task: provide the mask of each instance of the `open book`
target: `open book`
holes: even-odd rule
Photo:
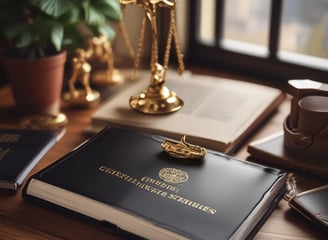
[[[177,112],[164,115],[149,115],[140,113],[131,109],[129,105],[129,100],[131,96],[135,96],[148,87],[150,75],[149,71],[139,71],[138,78],[135,82],[129,82],[127,87],[114,96],[109,98],[99,108],[92,117],[92,130],[99,130],[108,125],[115,125],[128,126],[141,129],[148,132],[167,136],[178,140],[183,135],[187,135],[190,142],[208,148],[226,153],[230,153],[243,142],[249,133],[274,111],[284,98],[284,94],[280,90],[262,85],[215,77],[202,75],[197,75],[187,72],[180,76],[176,73],[172,71],[168,71],[166,81],[166,85],[170,90],[175,92],[184,102],[183,108]]]

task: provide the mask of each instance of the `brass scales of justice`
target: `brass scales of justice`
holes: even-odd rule
[[[173,38],[176,50],[178,62],[178,70],[179,74],[182,74],[184,70],[183,56],[180,49],[175,23],[175,12],[176,0],[120,0],[121,5],[124,7],[127,5],[134,5],[143,8],[145,12],[141,27],[139,42],[139,47],[135,56],[135,71],[138,66],[140,60],[140,56],[143,48],[143,42],[146,23],[148,18],[151,26],[152,38],[150,68],[151,72],[150,83],[147,89],[143,91],[137,96],[132,96],[129,101],[130,107],[139,112],[147,114],[162,114],[171,113],[180,110],[183,106],[183,100],[178,97],[175,92],[168,89],[165,85],[166,72],[167,72],[172,41]],[[164,57],[164,62],[162,66],[159,62],[158,53],[158,44],[157,13],[157,8],[159,7],[168,8],[170,13],[170,21]]]

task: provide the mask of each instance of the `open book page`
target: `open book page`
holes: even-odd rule
[[[224,152],[228,150],[235,141],[247,131],[248,132],[254,123],[258,123],[259,117],[263,118],[263,114],[267,115],[268,108],[277,107],[278,105],[277,99],[281,99],[282,94],[280,90],[259,85],[222,78],[187,73],[181,76],[172,72],[168,72],[166,80],[166,85],[170,90],[175,92],[184,102],[183,108],[177,112],[165,115],[149,115],[140,113],[131,109],[129,105],[129,100],[130,96],[135,96],[148,87],[150,74],[147,72],[139,72],[139,79],[113,97],[109,98],[95,113],[92,118],[92,126],[98,128],[102,128],[109,124],[116,124],[130,126],[140,128],[150,132],[165,135],[169,137],[180,139],[181,135],[187,135],[187,139],[193,143],[209,148]]]

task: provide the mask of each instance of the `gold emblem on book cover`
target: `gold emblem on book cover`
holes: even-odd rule
[[[199,159],[203,158],[206,154],[206,149],[203,147],[196,145],[191,144],[187,142],[186,141],[186,137],[184,134],[179,142],[175,142],[167,140],[163,141],[161,145],[161,146],[165,152],[166,151],[170,156],[177,158],[184,158]]]
[[[0,143],[10,143],[18,141],[21,136],[20,134],[0,134]]]
[[[189,175],[184,171],[174,168],[164,168],[159,171],[159,177],[164,181],[170,183],[182,183],[188,181]]]

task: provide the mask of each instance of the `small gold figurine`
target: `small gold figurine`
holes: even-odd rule
[[[162,142],[161,146],[163,149],[165,151],[171,156],[175,158],[182,158],[199,159],[203,158],[206,154],[206,149],[202,147],[195,145],[186,142],[186,135],[182,136],[180,142],[174,142],[166,140]]]
[[[69,92],[65,93],[63,97],[66,101],[70,102],[73,106],[89,106],[93,104],[98,103],[100,99],[100,92],[93,90],[90,86],[89,80],[90,78],[91,66],[88,62],[88,55],[86,51],[80,48],[76,49],[76,56],[72,60],[72,64],[73,72],[71,77],[68,82]],[[76,84],[79,80],[83,87],[84,88],[76,89]]]
[[[144,9],[145,11],[145,15],[142,22],[141,31],[139,42],[139,48],[136,54],[135,61],[135,70],[138,66],[143,46],[142,44],[144,37],[143,37],[145,29],[146,19],[150,22],[152,34],[152,44],[150,68],[151,72],[150,84],[149,87],[137,96],[132,96],[130,99],[130,107],[133,109],[146,114],[164,114],[174,112],[182,108],[183,106],[183,101],[172,91],[165,87],[165,79],[168,66],[170,52],[172,40],[172,36],[174,39],[179,65],[179,71],[180,75],[184,71],[183,56],[181,53],[177,36],[175,25],[175,10],[176,0],[120,0],[121,6],[130,5],[135,5]],[[165,7],[170,9],[170,21],[169,30],[164,58],[164,64],[160,65],[158,58],[158,49],[157,8],[160,7]]]
[[[95,37],[91,38],[88,42],[87,51],[86,49],[88,59],[93,60],[98,60],[102,63],[106,64],[106,70],[98,70],[91,74],[91,79],[93,83],[104,86],[114,84],[122,83],[124,80],[124,78],[120,71],[114,67],[114,54],[112,49],[111,44],[104,35],[102,35]]]

